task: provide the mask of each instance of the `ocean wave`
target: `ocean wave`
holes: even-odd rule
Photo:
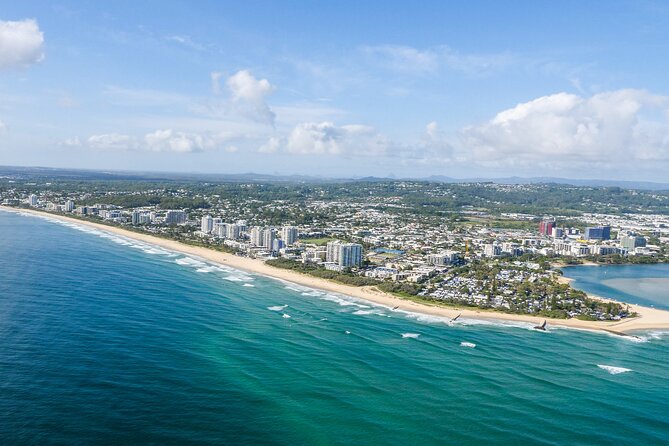
[[[283,315],[282,313],[282,318],[289,319],[287,318],[291,318],[292,317],[288,314],[284,313]]]
[[[273,311],[281,311],[285,309],[289,305],[282,305],[280,306],[271,306],[266,308],[270,310]]]
[[[410,338],[414,339],[419,337],[421,335],[417,333],[401,333],[401,337],[404,338]]]
[[[202,273],[209,273],[218,271],[218,268],[217,268],[213,266],[205,266],[200,268],[199,268],[195,271]]]
[[[475,348],[476,346],[476,344],[469,342],[464,341],[460,343],[460,346],[465,347],[471,348]]]
[[[248,283],[244,283],[243,286],[246,287],[255,287],[255,285]]]
[[[346,297],[332,294],[327,294],[323,296],[322,295],[321,299],[339,304],[341,306],[355,306],[361,308],[371,308],[370,305],[366,305],[358,302],[347,296]]]
[[[615,375],[632,371],[632,369],[607,365],[597,364],[597,367],[607,371],[609,373],[613,375]]]
[[[182,258],[176,259],[174,262],[180,265],[185,266],[197,267],[201,267],[206,265],[206,263],[192,258],[190,257],[184,257]]]
[[[360,309],[362,310],[357,310],[351,313],[351,314],[356,315],[372,315],[387,316],[386,313],[381,310],[375,309]]]

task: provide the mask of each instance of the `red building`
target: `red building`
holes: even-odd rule
[[[551,236],[552,235],[552,231],[556,226],[556,222],[552,220],[545,220],[540,223],[539,228],[539,232],[543,235]]]

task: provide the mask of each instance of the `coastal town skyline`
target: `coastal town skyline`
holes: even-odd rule
[[[347,3],[314,8],[302,3],[288,8],[275,2],[252,2],[241,7],[203,2],[196,8],[178,1],[167,8],[160,3],[99,5],[29,1],[4,5],[0,23],[0,151],[4,165],[155,171],[221,173],[305,174],[329,177],[397,176],[414,178],[441,175],[453,177],[554,176],[574,179],[665,180],[668,165],[669,95],[661,75],[666,69],[668,7],[660,2],[612,2],[606,9],[574,3],[538,6],[532,2],[511,11],[502,4],[487,1],[461,5],[386,3],[382,9],[370,4]]]

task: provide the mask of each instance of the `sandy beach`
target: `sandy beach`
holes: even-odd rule
[[[339,293],[389,307],[397,307],[401,310],[448,318],[452,318],[461,313],[463,318],[476,319],[487,319],[509,321],[518,321],[538,324],[542,322],[543,318],[526,315],[509,314],[500,312],[479,310],[468,308],[444,307],[402,299],[380,291],[373,287],[357,287],[340,284],[292,271],[271,267],[260,260],[242,257],[201,247],[192,246],[175,241],[132,231],[115,226],[111,226],[61,215],[28,209],[18,209],[3,207],[7,211],[24,212],[90,227],[185,254],[199,257],[208,261],[241,270],[291,282],[308,287]],[[575,319],[548,319],[548,325],[560,326],[590,330],[600,330],[616,333],[627,333],[638,330],[658,329],[669,330],[669,311],[661,310],[630,304],[630,308],[641,316],[627,320],[610,322],[592,321],[583,321]],[[590,296],[604,300],[612,300],[599,296]],[[562,277],[561,281],[568,283],[569,279]]]

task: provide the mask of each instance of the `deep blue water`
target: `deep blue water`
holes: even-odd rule
[[[466,320],[451,327],[440,319],[395,312],[353,300],[215,266],[96,231],[84,231],[36,218],[0,212],[0,444],[172,444],[373,445],[588,444],[669,444],[669,336],[659,332],[643,333],[642,342],[612,336],[564,329],[535,332],[525,324],[501,325]]]
[[[650,265],[635,265],[571,266],[563,268],[564,276],[574,279],[573,286],[589,293],[618,300],[629,303],[655,307],[669,310],[669,264],[652,264]]]

